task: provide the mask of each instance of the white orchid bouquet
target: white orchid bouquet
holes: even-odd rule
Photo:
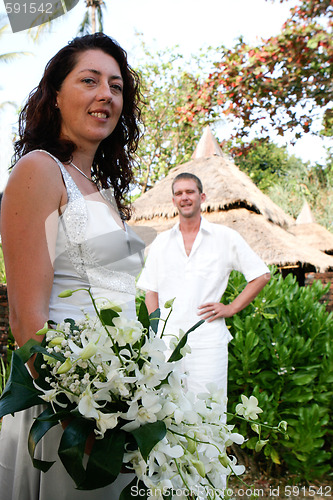
[[[245,467],[236,464],[236,458],[227,455],[226,448],[234,443],[241,444],[245,438],[234,431],[234,427],[225,423],[225,396],[212,385],[208,386],[207,393],[197,396],[184,390],[185,375],[181,370],[180,361],[187,348],[187,337],[202,321],[183,334],[170,356],[166,358],[167,347],[162,336],[157,333],[159,309],[149,316],[145,305],[142,300],[137,320],[128,320],[120,306],[107,302],[99,307],[89,291],[97,316],[86,315],[80,320],[68,319],[52,328],[48,322],[38,333],[44,336],[42,343],[32,340],[13,353],[10,379],[0,399],[0,416],[41,404],[44,408],[31,427],[28,447],[34,466],[45,472],[54,463],[35,459],[35,450],[40,440],[51,427],[62,423],[63,431],[58,451],[59,458],[79,489],[88,490],[100,488],[113,482],[121,472],[134,472],[134,478],[121,494],[121,500],[142,496],[153,499],[186,499],[222,497],[226,477],[232,473],[240,475]],[[261,410],[256,399],[242,396],[242,402],[237,409],[238,414],[256,420]],[[24,365],[30,357],[37,354],[34,365],[39,375],[34,381]],[[87,443],[92,443],[86,466],[84,459]],[[66,291],[59,295],[66,298],[74,291]]]

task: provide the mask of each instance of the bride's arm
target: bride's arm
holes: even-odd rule
[[[49,303],[53,279],[53,259],[57,230],[57,221],[65,190],[60,172],[53,160],[39,152],[35,152],[21,158],[10,175],[3,197],[1,209],[1,228],[3,249],[5,264],[11,328],[15,339],[18,345],[22,345],[30,338],[36,337],[35,332],[41,328],[48,319]]]

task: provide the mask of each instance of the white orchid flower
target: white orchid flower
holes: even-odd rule
[[[95,355],[97,351],[97,347],[95,343],[91,342],[84,342],[82,348],[77,345],[72,339],[68,339],[68,345],[74,355],[74,358],[79,358],[83,360],[85,360],[89,359]]]
[[[61,403],[56,399],[58,395],[65,391],[60,391],[56,388],[48,390],[45,390],[40,387],[33,381],[35,386],[41,391],[43,391],[44,395],[39,395],[40,398],[49,403],[54,403],[64,408],[68,405],[67,404]]]
[[[165,360],[165,356],[161,357],[160,355],[166,351],[167,347],[163,339],[160,338],[156,336],[147,337],[141,349],[141,353],[144,355],[151,356],[155,354],[163,361]]]
[[[230,446],[234,443],[240,445],[244,443],[244,436],[238,433],[232,433],[231,435],[230,433],[229,439],[226,443],[226,446]]]
[[[78,405],[78,409],[81,414],[87,418],[93,418],[97,420],[99,418],[99,414],[98,413],[97,408],[101,408],[100,407],[96,401],[95,401],[93,393],[91,391],[90,387],[87,387],[85,391],[82,394]]]
[[[122,429],[129,431],[133,430],[139,427],[143,424],[150,422],[156,422],[157,418],[156,414],[160,411],[162,407],[159,396],[154,394],[147,393],[142,395],[141,402],[140,406],[136,400],[130,402],[130,406],[128,412],[122,415],[122,417],[127,420],[133,421],[123,426]]]
[[[175,458],[179,458],[183,456],[184,454],[184,449],[179,445],[172,446],[168,443],[166,438],[165,438],[159,442],[155,447],[158,452],[168,456],[168,457]],[[160,465],[162,465],[162,462],[160,462]],[[166,461],[165,459],[163,463]]]
[[[237,465],[237,459],[233,456],[229,456],[229,458],[232,464],[232,470],[234,474],[238,476],[239,475],[243,474],[245,471],[245,466],[243,465]]]
[[[115,339],[120,346],[124,346],[128,344],[132,345],[139,340],[142,335],[142,326],[140,322],[136,320],[130,320],[124,315],[120,314],[120,315],[112,320],[115,326],[117,331],[115,335]]]
[[[121,412],[111,413],[104,413],[98,410],[97,409],[98,417],[96,420],[96,424],[98,428],[98,431],[94,431],[98,434],[102,436],[100,437],[104,437],[106,430],[115,428],[116,427],[118,423],[118,419],[121,414]]]
[[[252,395],[249,399],[245,395],[241,395],[241,397],[242,403],[239,403],[236,407],[236,412],[237,414],[253,420],[257,420],[258,416],[257,414],[262,413],[262,409],[258,407],[258,401],[256,397]]]
[[[165,365],[162,367],[157,366],[152,363],[146,363],[142,366],[141,371],[138,366],[135,371],[138,383],[144,385],[148,388],[153,388],[159,385],[161,381],[165,379],[169,372],[169,367]]]

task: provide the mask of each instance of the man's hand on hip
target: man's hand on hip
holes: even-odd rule
[[[199,310],[198,315],[202,316],[202,319],[207,320],[207,322],[211,322],[217,319],[222,318],[227,318],[233,316],[234,312],[231,304],[227,305],[217,302],[211,302],[202,305],[198,307]]]

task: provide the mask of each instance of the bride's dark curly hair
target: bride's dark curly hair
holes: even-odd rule
[[[130,208],[126,203],[125,196],[133,179],[133,167],[140,134],[139,126],[141,119],[141,113],[139,107],[141,100],[139,75],[128,65],[126,53],[115,40],[102,33],[93,34],[75,38],[49,61],[39,84],[30,94],[19,116],[19,138],[15,143],[14,164],[20,158],[31,151],[38,149],[43,149],[49,152],[65,163],[72,161],[72,155],[77,146],[71,140],[60,138],[61,122],[61,116],[56,104],[57,93],[60,89],[64,80],[76,65],[78,57],[82,52],[93,49],[99,49],[114,58],[119,65],[124,84],[123,89],[123,108],[121,116],[113,132],[101,142],[96,152],[93,163],[93,176],[105,188],[112,186],[118,207],[124,219],[130,217]]]

